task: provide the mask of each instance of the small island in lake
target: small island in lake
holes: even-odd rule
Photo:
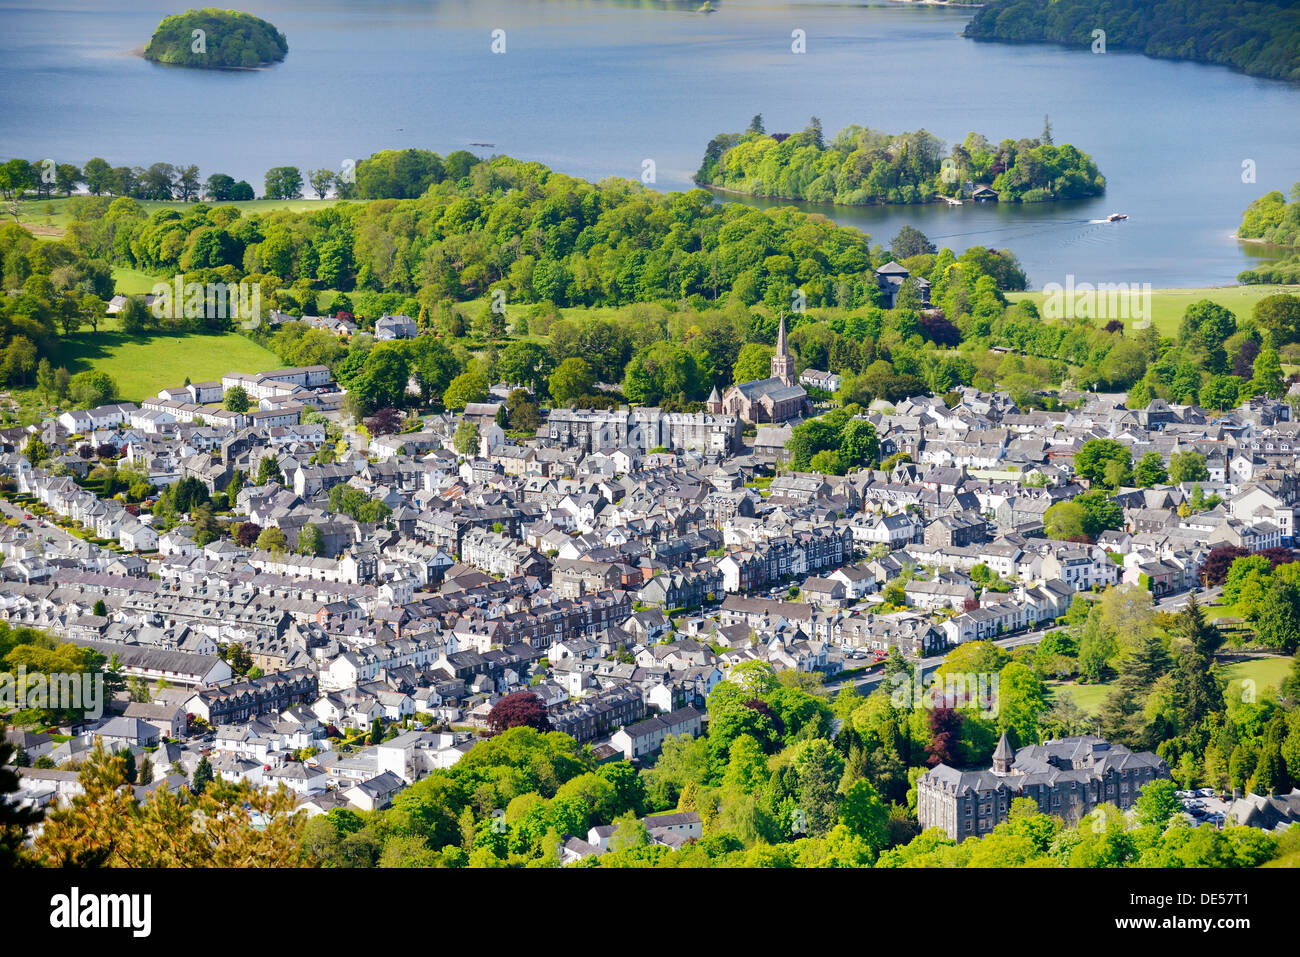
[[[288,49],[286,37],[267,21],[239,11],[206,8],[166,17],[161,21],[143,54],[146,59],[159,63],[205,69],[248,69],[266,66],[283,60]]]
[[[1085,198],[1103,194],[1106,182],[1091,157],[1070,144],[1055,146],[1048,123],[1039,138],[992,142],[975,132],[948,152],[942,140],[925,130],[894,135],[854,125],[845,129],[828,142],[824,140],[820,121],[815,116],[802,132],[767,134],[759,114],[744,133],[720,134],[710,142],[695,180],[698,184],[750,196],[849,206],[927,203],[942,199],[954,204],[966,201],[1038,202]]]

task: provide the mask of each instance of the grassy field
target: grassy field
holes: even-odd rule
[[[183,385],[187,377],[194,382],[215,379],[230,371],[259,372],[284,365],[275,354],[237,333],[173,335],[130,336],[120,331],[114,319],[101,322],[98,334],[87,328],[61,340],[61,352],[54,364],[63,365],[73,374],[93,367],[109,374],[117,382],[120,398],[133,402],[154,395],[162,388]],[[24,398],[20,389],[16,397]]]
[[[114,266],[112,271],[116,293],[128,295],[140,295],[150,293],[155,285],[159,280],[155,277],[136,269],[120,266]]]
[[[1240,319],[1248,318],[1259,300],[1273,294],[1282,293],[1300,294],[1300,286],[1270,285],[1245,285],[1224,287],[1210,287],[1195,289],[1152,289],[1152,318],[1157,331],[1163,336],[1174,336],[1188,305],[1203,299],[1208,299],[1229,309]],[[1041,308],[1045,297],[1042,291],[1007,293],[1007,299],[1013,302],[1029,299]],[[1126,320],[1126,325],[1132,327],[1132,320]]]
[[[1047,681],[1053,697],[1069,698],[1083,712],[1090,715],[1098,714],[1105,699],[1109,695],[1112,686],[1110,682],[1104,683],[1080,684],[1072,682]]]
[[[1282,657],[1264,657],[1244,660],[1220,667],[1223,675],[1229,679],[1229,684],[1225,692],[1225,697],[1239,700],[1245,686],[1243,682],[1249,680],[1255,683],[1255,692],[1260,693],[1266,688],[1277,689],[1290,671],[1293,659]]]
[[[56,238],[62,234],[71,219],[66,209],[67,198],[60,197],[47,200],[25,200],[19,203],[19,222],[35,234],[43,237]],[[337,199],[318,200],[305,198],[296,200],[256,200],[236,202],[209,203],[208,205],[232,205],[246,213],[271,211],[283,209],[298,212],[327,208],[337,203]],[[149,213],[166,207],[184,210],[187,204],[176,201],[171,202],[147,200],[137,201]]]
[[[1284,657],[1263,657],[1243,660],[1226,665],[1220,665],[1220,672],[1230,681],[1224,693],[1228,700],[1240,699],[1247,680],[1253,681],[1255,694],[1260,694],[1267,688],[1277,689],[1292,667],[1292,659]],[[1112,690],[1113,682],[1086,684],[1068,682],[1050,681],[1046,682],[1053,695],[1071,699],[1080,710],[1090,715],[1098,715],[1104,701]]]

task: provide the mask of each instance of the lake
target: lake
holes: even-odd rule
[[[1071,142],[1093,155],[1109,183],[1105,197],[1071,204],[851,208],[815,207],[838,222],[861,228],[884,245],[907,222],[954,250],[977,244],[1014,249],[1035,288],[1072,274],[1080,281],[1150,282],[1157,287],[1226,284],[1268,252],[1231,239],[1245,205],[1258,196],[1300,180],[1300,87],[1252,78],[1218,67],[1051,47],[975,43],[958,36],[970,14],[958,8],[889,3],[832,3],[720,0],[707,16],[677,4],[569,0],[302,0],[263,0],[250,10],[285,32],[291,49],[284,63],[258,71],[201,71],[150,64],[138,55],[160,19],[187,4],[136,0],[120,10],[81,0],[51,0],[50,6],[0,0],[0,156],[82,163],[98,154],[114,165],[198,163],[204,176],[220,171],[248,180],[261,194],[265,169],[279,165],[334,168],[380,149],[409,147],[511,154],[586,179],[641,176],[645,160],[654,161],[656,189],[685,190],[711,136],[743,128],[760,112],[769,131],[798,131],[816,113],[829,136],[850,123],[896,132],[924,127],[952,144],[974,129],[994,140],[1038,135],[1048,114],[1057,143]],[[790,52],[795,29],[806,34],[806,54]],[[504,30],[505,53],[492,53],[492,30]],[[1258,182],[1241,182],[1245,160],[1253,161]],[[1126,223],[1097,223],[1113,210],[1129,214]]]

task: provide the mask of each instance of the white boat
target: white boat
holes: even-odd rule
[[[1128,219],[1127,214],[1117,213],[1112,213],[1107,217],[1107,221],[1114,222]]]

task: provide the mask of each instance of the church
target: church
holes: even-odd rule
[[[716,386],[708,399],[708,411],[715,414],[734,415],[749,423],[769,422],[776,423],[804,417],[812,412],[811,402],[806,391],[794,378],[794,361],[788,350],[785,321],[781,316],[776,351],[771,360],[771,374],[770,378],[734,384],[720,397]]]

